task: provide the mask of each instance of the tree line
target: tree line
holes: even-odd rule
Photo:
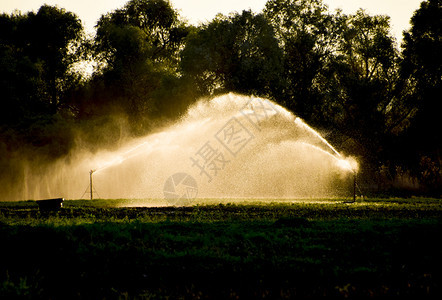
[[[59,7],[44,5],[36,12],[0,14],[0,166],[3,171],[0,180],[11,180],[20,173],[12,162],[26,153],[48,161],[65,156],[79,140],[93,151],[94,147],[111,146],[122,137],[118,128],[122,123],[131,135],[144,135],[156,126],[177,118],[197,99],[227,92],[249,94],[269,98],[286,107],[323,132],[327,139],[343,151],[359,157],[368,175],[387,183],[387,189],[394,187],[395,178],[406,176],[418,182],[420,192],[440,196],[441,187],[441,140],[438,104],[441,100],[442,0],[424,0],[411,19],[411,29],[403,33],[403,43],[399,47],[390,31],[389,16],[369,15],[363,9],[349,15],[340,11],[330,12],[321,0],[269,0],[261,13],[246,10],[228,15],[217,15],[212,21],[196,26],[187,24],[167,0],[130,0],[124,7],[104,15],[97,21],[95,37],[86,36],[80,20],[75,14]],[[76,66],[83,61],[94,61],[95,67],[92,76],[86,77]]]

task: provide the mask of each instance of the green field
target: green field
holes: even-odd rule
[[[138,205],[135,200],[67,200],[59,212],[40,212],[34,202],[0,202],[0,298],[5,299],[12,297],[54,299],[78,298],[107,299],[193,299],[220,298],[244,299],[257,298],[280,299],[324,296],[348,298],[373,297],[426,297],[437,298],[442,296],[442,251],[439,245],[442,235],[442,200],[414,198],[410,199],[371,199],[349,204],[339,200],[303,201],[244,201],[240,204],[229,203],[197,205],[186,207],[123,207]]]

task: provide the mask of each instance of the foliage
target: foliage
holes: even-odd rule
[[[10,175],[0,172],[0,183],[13,184],[21,174],[20,163],[23,157],[43,161],[48,161],[67,155],[74,145],[80,144],[94,150],[121,142],[121,135],[108,134],[110,128],[118,127],[123,136],[144,135],[167,122],[178,118],[199,98],[226,92],[235,92],[267,97],[288,108],[324,134],[326,138],[342,152],[358,157],[365,179],[381,178],[385,185],[405,174],[413,180],[418,178],[420,190],[427,195],[440,196],[441,186],[440,132],[438,110],[441,92],[441,0],[424,0],[411,19],[411,29],[405,33],[401,52],[391,34],[388,16],[370,15],[362,10],[347,16],[340,11],[330,12],[321,0],[269,0],[261,13],[246,11],[233,13],[228,16],[220,15],[204,24],[190,26],[184,22],[168,0],[130,0],[122,7],[102,16],[96,24],[96,36],[86,39],[78,16],[61,8],[44,5],[36,12],[5,14],[0,15],[0,86],[2,93],[0,100],[0,168],[10,170]],[[74,66],[85,59],[98,63],[91,77],[85,78]]]
[[[67,99],[80,82],[80,75],[70,69],[81,57],[80,46],[83,36],[81,21],[72,13],[56,7],[44,5],[37,12],[19,13],[8,15],[4,14],[0,15],[0,88],[2,94],[0,98],[0,166],[1,170],[0,181],[2,185],[8,186],[17,182],[17,177],[21,176],[22,172],[20,162],[29,155],[35,161],[46,161],[66,155],[72,147],[73,141],[71,132],[72,128],[72,110]]]
[[[102,17],[98,22],[97,27],[96,50],[98,56],[102,56],[106,63],[110,64],[115,68],[119,60],[124,64],[131,63],[131,60],[140,60],[149,59],[156,62],[164,62],[171,65],[176,64],[178,52],[183,43],[183,39],[187,34],[188,29],[184,25],[179,19],[178,14],[171,6],[169,2],[161,0],[134,0],[128,2],[124,8],[108,14]]]
[[[335,25],[332,17],[326,13],[326,8],[320,0],[299,1],[295,0],[286,1],[276,0],[267,1],[266,7],[264,12],[266,17],[275,30],[278,41],[283,51],[282,62],[283,60],[283,81],[278,96],[278,100],[285,106],[309,121],[313,119],[312,114],[317,107],[318,96],[314,86],[314,80],[320,74],[322,69],[329,59],[332,52],[335,34],[333,31]]]
[[[101,72],[97,73],[93,79],[90,88],[94,94],[91,99],[96,108],[108,107],[122,109],[124,113],[128,115],[135,132],[144,133],[145,120],[164,113],[160,100],[164,100],[164,93],[169,97],[178,97],[170,92],[168,82],[173,81],[178,81],[178,52],[183,46],[184,39],[188,32],[188,28],[179,19],[178,13],[172,8],[169,2],[162,0],[134,0],[128,2],[123,9],[119,9],[101,17],[97,24],[97,32],[93,48],[94,57],[103,64]],[[176,109],[175,113],[179,113],[181,109]],[[86,103],[90,108],[90,103]]]
[[[377,200],[351,205],[328,201],[313,203],[235,205],[231,204],[187,207],[139,208],[112,208],[103,206],[116,204],[102,200],[91,203],[89,207],[83,207],[84,202],[67,201],[68,206],[57,213],[39,213],[30,201],[19,206],[9,205],[0,209],[0,238],[8,247],[1,247],[0,282],[0,295],[45,298],[61,298],[74,294],[83,297],[142,297],[146,295],[156,298],[202,297],[243,298],[255,297],[290,298],[294,295],[309,297],[316,295],[357,298],[367,296],[405,297],[410,296],[437,296],[440,291],[440,251],[436,237],[440,235],[440,200],[423,199],[418,202],[398,199],[391,201]]]
[[[4,94],[4,119],[2,113],[2,122],[16,122],[18,118],[29,115],[46,113],[54,115],[63,105],[63,96],[76,82],[76,74],[72,73],[70,68],[79,58],[79,53],[75,51],[82,38],[82,26],[80,20],[74,14],[58,8],[44,5],[35,13],[31,12],[24,15],[1,15],[1,22],[2,29],[0,40],[0,47],[2,63],[1,74],[1,87]]]
[[[273,92],[278,84],[281,71],[281,53],[272,28],[262,14],[255,15],[250,11],[243,11],[242,14],[235,14],[228,17],[220,15],[208,24],[194,30],[187,40],[186,45],[182,53],[182,67],[184,75],[192,78],[202,95],[231,91],[264,96],[276,98]]]
[[[387,124],[386,120],[392,107],[392,101],[395,96],[395,89],[397,81],[397,66],[398,54],[394,46],[394,40],[389,34],[389,24],[388,17],[382,16],[370,16],[360,9],[355,15],[349,16],[343,15],[339,16],[342,40],[338,43],[334,57],[324,70],[323,77],[318,79],[319,88],[322,93],[322,114],[323,122],[327,122],[357,143],[357,147],[350,150],[354,153],[358,152],[367,160],[377,161],[381,156],[382,146],[389,134],[386,128]]]
[[[422,160],[430,160],[429,165],[434,165],[436,172],[431,179],[432,183],[427,186],[437,191],[442,185],[440,151],[442,138],[439,130],[432,129],[440,127],[438,121],[440,117],[438,113],[441,100],[442,86],[442,63],[440,55],[442,48],[441,30],[442,22],[442,2],[438,0],[423,1],[420,7],[414,14],[411,20],[411,29],[404,33],[403,52],[403,57],[400,68],[401,76],[405,91],[407,91],[402,100],[403,106],[408,113],[404,121],[408,123],[407,129],[401,136],[401,145],[411,140],[415,142],[410,147],[410,151],[421,154],[412,159],[401,157],[402,160],[407,160],[415,166],[415,170],[421,174],[432,171],[417,166],[422,165]]]

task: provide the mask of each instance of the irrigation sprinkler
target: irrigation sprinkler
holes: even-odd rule
[[[355,203],[356,201],[356,194],[358,190],[360,195],[360,196],[363,200],[364,196],[360,187],[357,183],[357,171],[355,170],[353,170],[353,200],[351,201],[344,201],[344,203]]]
[[[355,203],[356,201],[356,189],[357,185],[356,180],[357,175],[355,170],[352,170],[353,174],[353,187],[352,192],[353,196],[352,198],[354,199],[350,200],[347,200],[342,203]]]
[[[93,186],[93,178],[92,174],[97,170],[91,169],[89,172],[89,185],[86,189],[81,198],[83,198],[85,194],[89,192],[90,196],[90,200],[93,200],[94,190],[97,195],[98,193],[94,187]]]
[[[358,185],[357,184],[357,173],[356,169],[354,169],[352,170],[353,174],[353,189],[352,193],[353,195],[352,200],[344,201],[344,203],[355,203],[356,201],[356,193],[358,188],[362,198],[362,193]]]
[[[353,179],[353,202],[356,202],[356,170],[353,170],[353,176],[354,174]]]

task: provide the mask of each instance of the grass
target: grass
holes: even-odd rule
[[[439,240],[442,235],[441,203],[439,199],[423,199],[371,199],[351,204],[345,204],[337,200],[306,202],[251,202],[244,204],[199,205],[187,207],[120,207],[134,204],[131,200],[66,201],[63,209],[58,212],[39,212],[33,201],[0,203],[0,297],[45,298],[57,299],[74,298],[136,298],[147,299],[228,298],[241,299],[260,298],[281,299],[323,296],[347,298],[374,297],[441,297],[442,253]]]

